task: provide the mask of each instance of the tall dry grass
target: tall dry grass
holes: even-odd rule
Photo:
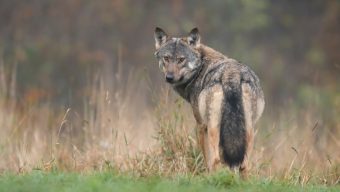
[[[128,171],[140,176],[157,175],[170,176],[178,174],[194,175],[204,173],[205,169],[203,158],[196,141],[195,125],[190,106],[177,96],[169,87],[164,87],[158,94],[147,88],[151,85],[140,80],[136,71],[132,71],[126,79],[122,80],[120,70],[112,77],[104,72],[96,75],[89,81],[87,86],[88,94],[82,98],[85,110],[79,111],[71,106],[57,109],[48,102],[25,103],[17,101],[16,96],[15,67],[8,69],[1,62],[0,67],[0,170],[5,171],[25,172],[34,169],[50,170],[85,171],[113,169],[119,171]],[[340,145],[339,134],[340,124],[338,119],[332,119],[335,123],[329,124],[319,115],[319,111],[313,107],[302,109],[298,109],[292,104],[278,110],[272,111],[273,107],[267,106],[264,115],[256,127],[256,138],[254,151],[251,157],[252,161],[252,175],[256,177],[279,178],[302,184],[313,182],[332,184],[339,183],[340,175]],[[155,105],[145,104],[148,97],[154,98]]]

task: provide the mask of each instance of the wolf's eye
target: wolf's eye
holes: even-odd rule
[[[169,62],[169,57],[168,56],[164,56],[163,58],[165,62]]]
[[[184,62],[185,58],[184,57],[180,57],[179,59],[178,57],[178,63],[180,63]]]

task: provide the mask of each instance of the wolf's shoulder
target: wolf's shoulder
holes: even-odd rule
[[[247,83],[253,86],[260,86],[259,79],[253,70],[247,65],[233,58],[223,54],[207,46],[202,46],[201,52],[203,55],[203,66],[204,70],[202,70],[200,75],[202,80],[202,85],[205,86],[213,85],[217,83],[226,84],[236,84]]]

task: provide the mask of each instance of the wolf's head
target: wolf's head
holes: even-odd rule
[[[159,68],[163,71],[165,78],[167,82],[175,85],[179,85],[188,82],[199,70],[202,64],[201,61],[201,56],[198,50],[200,46],[200,36],[197,28],[192,29],[187,37],[175,38],[176,37],[171,38],[161,29],[157,27],[155,30],[154,34],[156,50],[155,55],[159,62]]]

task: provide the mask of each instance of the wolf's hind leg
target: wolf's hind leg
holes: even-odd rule
[[[253,130],[249,130],[248,132],[247,130],[247,136],[246,140],[247,142],[247,146],[245,155],[244,159],[239,168],[239,173],[240,171],[241,178],[246,179],[248,178],[250,167],[250,158],[253,148],[254,136],[254,132]]]
[[[221,120],[224,96],[223,90],[221,86],[220,85],[216,85],[210,88],[210,92],[207,98],[207,140],[206,144],[208,148],[208,157],[207,162],[209,171],[213,171],[217,169],[220,165],[221,164],[220,149],[220,132]]]
[[[216,170],[220,164],[220,152],[219,148],[220,134],[219,128],[215,127],[208,127],[206,135],[206,146],[208,149],[207,165],[210,172]]]
[[[202,147],[204,152],[205,160],[208,170],[212,171],[216,170],[220,163],[220,130],[222,110],[223,100],[224,95],[223,90],[221,85],[218,84],[203,90],[200,94],[198,100],[199,118],[195,118],[202,121],[206,125],[205,129],[200,129],[205,131],[202,131],[200,135],[200,139],[203,146]]]
[[[250,158],[253,147],[254,134],[253,119],[253,110],[252,103],[254,103],[253,94],[252,88],[248,85],[250,84],[243,83],[242,86],[242,101],[243,105],[245,122],[246,134],[246,151],[244,159],[239,168],[239,171],[242,178],[246,179],[248,176],[250,168]]]

